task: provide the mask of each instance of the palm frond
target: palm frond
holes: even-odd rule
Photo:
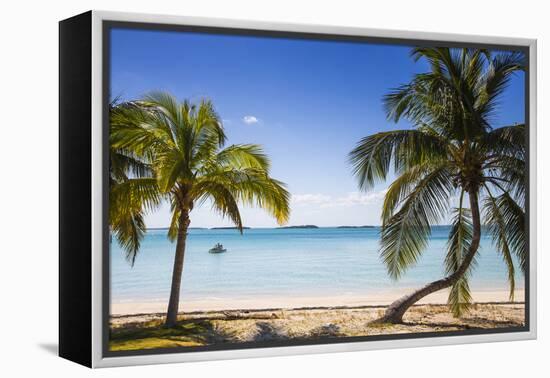
[[[270,160],[264,152],[261,146],[253,144],[240,144],[238,145],[232,145],[218,152],[214,161],[218,165],[222,167],[230,167],[239,169],[242,168],[254,168],[264,170],[267,174],[270,169]]]
[[[133,265],[140,246],[140,242],[145,233],[144,214],[152,211],[160,205],[162,198],[159,192],[155,178],[132,178],[112,185],[110,189],[109,200],[109,223],[112,230],[126,253],[127,258]]]
[[[509,286],[510,290],[509,295],[510,300],[513,301],[515,288],[515,268],[509,241],[510,234],[517,231],[517,225],[506,224],[507,220],[504,215],[500,206],[497,198],[493,197],[488,187],[486,186],[487,197],[484,202],[484,207],[485,221],[488,228],[493,237],[493,241],[502,257],[507,269]]]
[[[411,83],[399,86],[383,97],[384,106],[388,120],[397,122],[402,118],[406,118],[415,125],[424,124],[436,125],[451,121],[448,116],[449,111],[448,107],[452,98],[449,94],[452,89],[447,79],[436,73],[431,72],[419,74],[415,77]]]
[[[382,225],[381,238],[381,256],[388,270],[389,275],[394,279],[398,279],[407,268],[415,264],[417,260],[426,247],[431,230],[431,225],[436,224],[443,216],[447,212],[449,199],[454,189],[452,183],[450,174],[446,167],[442,166],[425,175],[417,184],[413,191],[407,196],[399,211],[389,218],[387,222]]]
[[[463,275],[452,285],[450,289],[448,298],[447,303],[454,317],[460,317],[468,313],[471,307],[472,298],[471,291],[469,284],[469,278],[467,275]]]
[[[146,158],[137,156],[131,151],[112,148],[110,152],[109,172],[111,183],[114,183],[126,180],[130,177],[151,177],[152,175],[151,165],[147,162]]]
[[[485,168],[485,177],[486,181],[498,186],[503,191],[511,195],[518,204],[523,207],[525,206],[526,186],[527,183],[526,170],[527,169],[525,160],[511,156],[501,155],[490,159]]]
[[[121,216],[117,217],[116,221],[111,223],[111,229],[119,243],[125,252],[126,260],[133,266],[140,248],[141,241],[146,231],[146,227],[144,222],[142,210],[130,213],[127,213]]]
[[[185,129],[180,126],[184,123],[187,110],[185,106],[180,106],[176,98],[167,92],[154,91],[145,95],[139,103],[141,106],[154,114],[154,119],[157,124],[157,128],[163,130],[167,136],[169,136],[172,143],[177,144],[181,139],[181,135]]]
[[[155,178],[132,178],[117,184],[110,190],[110,207],[113,207],[113,211],[118,212],[130,212],[136,209],[143,209],[147,211],[151,211],[158,207],[163,198],[158,188],[157,181]]]
[[[159,188],[163,193],[168,193],[176,186],[177,182],[184,178],[188,180],[192,178],[192,173],[187,165],[187,161],[179,149],[175,148],[164,152],[156,152],[153,164],[157,179]]]
[[[390,219],[398,208],[399,205],[408,197],[415,187],[424,177],[427,174],[434,170],[441,168],[446,167],[450,170],[452,169],[449,165],[447,160],[442,160],[444,161],[426,163],[417,165],[404,172],[395,179],[388,188],[384,197],[384,202],[382,208],[382,212],[381,217],[383,225]]]
[[[518,260],[523,274],[525,274],[527,269],[527,254],[528,256],[527,244],[526,217],[524,208],[514,201],[510,194],[505,192],[496,199],[498,205],[505,220],[506,228],[507,240],[512,253],[514,253]]]
[[[490,182],[498,181],[498,185],[511,195],[514,199],[524,206],[525,202],[525,192],[527,184],[526,171],[527,145],[525,125],[523,124],[503,127],[492,130],[481,143],[481,147],[485,150],[488,157],[485,163],[484,167]]]
[[[198,178],[192,190],[191,195],[196,198],[204,199],[209,196],[213,196],[212,191],[217,190],[227,191],[240,203],[264,209],[277,220],[278,224],[283,224],[287,222],[290,214],[290,209],[289,205],[290,195],[283,183],[268,176],[264,170],[255,168],[247,168],[233,169],[224,167],[210,172]]]
[[[364,190],[372,187],[376,182],[385,180],[390,170],[392,160],[395,172],[402,172],[416,165],[432,161],[439,161],[446,158],[447,151],[445,142],[438,137],[416,130],[398,130],[389,132],[382,132],[363,138],[349,154],[349,160],[352,165],[354,174],[358,179],[360,188]]]
[[[489,62],[488,68],[486,72],[480,79],[477,84],[478,97],[475,105],[476,111],[487,119],[489,119],[493,116],[499,105],[498,99],[509,84],[512,74],[525,68],[525,54],[521,52],[514,52],[512,53],[501,53],[494,56]]]
[[[220,213],[224,217],[228,217],[242,234],[243,230],[243,224],[239,209],[239,207],[235,193],[230,190],[231,186],[224,185],[224,183],[220,180],[203,180],[195,185],[193,195],[199,202],[210,199],[212,203],[212,209]]]
[[[527,234],[525,220],[525,212],[522,206],[518,205],[509,193],[505,192],[500,195],[495,197],[489,194],[485,204],[485,222],[489,227],[489,229],[499,250],[505,249],[515,255],[518,260],[521,270],[525,274],[527,267]],[[506,259],[512,261],[510,256]]]
[[[526,149],[527,145],[526,132],[525,124],[518,124],[509,126],[501,127],[491,130],[486,136],[482,142],[483,148],[487,150],[488,153],[495,155],[503,155],[516,157],[525,160]]]
[[[194,140],[195,144],[199,146],[201,145],[200,140],[207,139],[214,139],[217,143],[219,148],[223,147],[227,138],[219,115],[215,110],[213,104],[209,101],[201,101],[195,118],[195,122],[193,122],[193,132],[197,139]]]
[[[454,214],[447,247],[447,253],[445,259],[445,266],[446,272],[449,276],[458,270],[470,248],[473,235],[473,228],[471,211],[462,207],[462,203],[463,193],[461,195],[459,207],[453,210]],[[447,302],[454,316],[459,317],[469,310],[472,298],[468,281],[470,275],[476,264],[475,257],[464,275],[463,275],[455,282],[451,288]]]
[[[190,144],[187,148],[191,151],[190,164],[193,169],[198,169],[208,161],[214,157],[218,151],[225,143],[227,138],[219,116],[215,111],[211,102],[206,102],[202,101],[196,116],[192,122],[192,136],[190,139]]]
[[[158,117],[154,117],[150,111],[140,105],[132,103],[133,104],[126,104],[110,114],[110,131],[109,138],[111,148],[131,151],[138,156],[142,156],[157,150],[167,151],[174,146],[170,129]]]

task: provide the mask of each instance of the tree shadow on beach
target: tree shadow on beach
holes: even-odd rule
[[[316,328],[311,331],[309,336],[312,338],[316,338],[335,337],[343,336],[341,332],[340,326],[330,323],[331,324],[326,324]]]
[[[339,326],[332,323],[320,326],[300,335],[289,334],[289,330],[282,325],[278,325],[267,321],[259,321],[254,324],[255,328],[253,334],[246,336],[236,330],[222,329],[215,327],[210,330],[209,343],[241,343],[246,342],[261,343],[291,340],[297,341],[300,340],[306,340],[330,338],[338,337],[342,336],[341,330]]]
[[[469,316],[468,321],[474,322],[478,324],[477,328],[481,329],[486,328],[504,328],[523,327],[524,325],[523,323],[512,320],[497,320],[482,318],[484,317],[475,316],[470,318]]]
[[[433,322],[411,321],[405,321],[401,324],[405,326],[416,327],[425,327],[455,330],[477,330],[493,328],[505,328],[522,327],[523,324],[508,320],[493,320],[480,317],[469,317],[460,323],[447,322],[449,323],[441,322]]]
[[[258,331],[254,337],[253,341],[255,342],[276,341],[280,341],[290,339],[286,333],[281,332],[281,330],[273,325],[267,322],[259,322],[255,324],[258,330]]]

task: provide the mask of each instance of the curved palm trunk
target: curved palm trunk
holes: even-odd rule
[[[178,232],[173,271],[170,296],[165,324],[168,327],[174,327],[177,323],[177,318],[182,275],[187,233],[190,222],[189,213],[187,210],[181,212],[179,221]]]
[[[434,281],[412,293],[402,297],[391,304],[387,309],[384,315],[380,318],[372,323],[402,323],[402,318],[406,311],[415,303],[424,297],[435,292],[449,287],[456,283],[465,273],[470,265],[479,247],[481,232],[479,206],[477,189],[468,191],[472,216],[473,231],[471,244],[469,249],[457,271],[442,279]]]

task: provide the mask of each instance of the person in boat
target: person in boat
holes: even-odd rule
[[[218,243],[212,248],[216,250],[221,250],[223,249],[223,245],[220,243]]]

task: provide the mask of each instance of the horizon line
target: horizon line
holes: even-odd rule
[[[289,226],[278,226],[274,227],[264,226],[243,226],[243,230],[246,229],[304,229],[327,228],[379,228],[383,226],[379,225],[361,225],[357,226],[351,225],[335,225],[329,226],[307,225],[293,225]],[[209,227],[197,226],[192,226],[187,229],[221,230],[226,229],[226,230],[235,229],[239,229],[235,226],[213,226]],[[146,230],[167,230],[170,228],[167,226],[163,227],[147,227]],[[452,226],[451,224],[432,225],[432,227],[447,227]],[[310,227],[303,227],[308,226]]]

